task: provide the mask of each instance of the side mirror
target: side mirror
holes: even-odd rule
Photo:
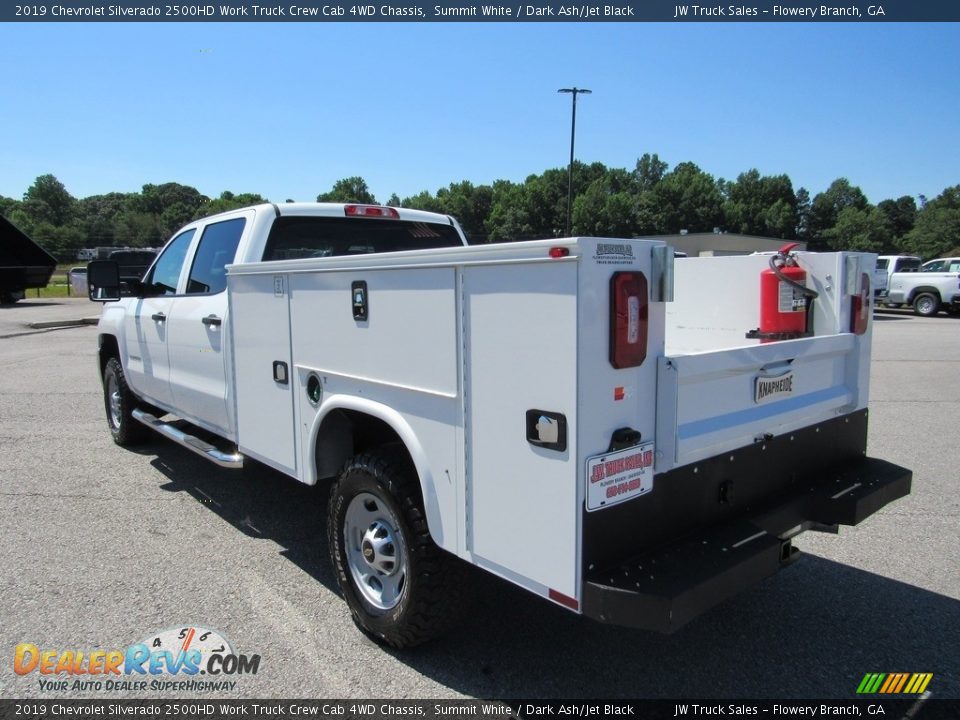
[[[119,300],[121,296],[121,284],[119,266],[117,262],[109,260],[91,261],[87,267],[88,291],[89,299],[96,302],[109,302]]]

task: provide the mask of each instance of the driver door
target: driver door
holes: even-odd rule
[[[128,357],[125,372],[128,383],[137,395],[158,405],[169,406],[173,403],[169,382],[168,323],[171,313],[173,298],[176,294],[195,229],[189,229],[178,235],[168,243],[145,278],[144,285],[150,295],[138,299],[126,317],[125,324]]]

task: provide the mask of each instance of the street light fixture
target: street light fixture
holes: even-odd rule
[[[574,156],[575,130],[576,116],[576,103],[578,94],[591,94],[592,90],[573,87],[559,89],[557,93],[567,93],[572,94],[572,115],[571,134],[570,157],[568,172],[568,196],[566,226],[566,234],[569,238],[571,234],[571,220],[573,196],[572,179]]]

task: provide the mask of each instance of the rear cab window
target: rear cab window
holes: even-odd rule
[[[454,227],[448,224],[404,221],[392,219],[315,216],[289,216],[277,218],[274,222],[264,250],[263,260],[268,261],[340,256],[463,246],[462,240]]]

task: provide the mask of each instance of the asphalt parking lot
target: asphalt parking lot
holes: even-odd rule
[[[608,627],[577,617],[493,578],[476,578],[476,596],[462,625],[447,638],[401,653],[376,647],[357,633],[339,596],[327,553],[324,491],[308,488],[256,464],[240,472],[222,470],[160,438],[134,452],[114,446],[107,431],[95,361],[96,329],[88,325],[55,330],[26,328],[27,322],[97,314],[91,303],[77,299],[0,308],[0,526],[4,557],[0,567],[0,697],[138,697],[128,692],[84,691],[57,693],[40,689],[37,673],[20,678],[13,671],[14,646],[27,641],[45,649],[118,650],[162,630],[190,625],[220,630],[238,652],[262,656],[258,674],[237,677],[237,687],[216,697],[408,698],[850,698],[866,672],[931,672],[934,697],[960,698],[960,480],[957,426],[960,415],[960,320],[943,316],[926,319],[902,313],[878,313],[874,326],[870,453],[914,469],[913,494],[837,537],[807,532],[796,543],[807,555],[758,587],[722,604],[671,637]]]

